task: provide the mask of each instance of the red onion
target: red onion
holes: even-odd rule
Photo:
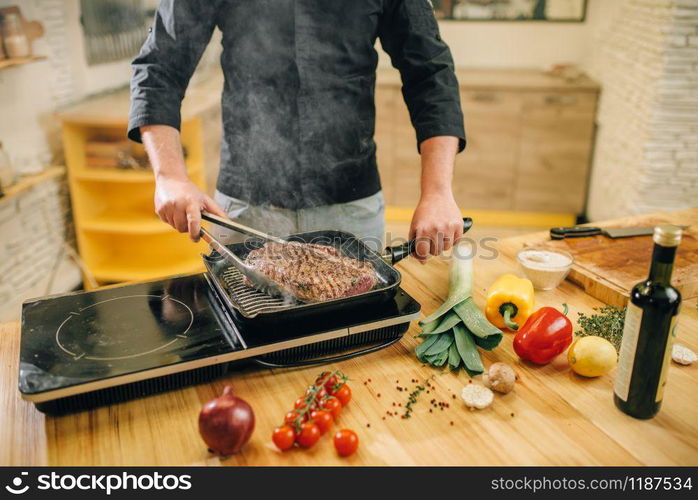
[[[226,385],[221,396],[210,401],[204,405],[199,416],[199,432],[210,450],[223,456],[237,453],[248,440],[253,432],[255,423],[254,412],[247,402],[234,396],[232,387]]]

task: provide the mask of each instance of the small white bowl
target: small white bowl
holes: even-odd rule
[[[566,251],[541,247],[525,247],[517,253],[517,259],[522,269],[524,274],[532,283],[535,289],[542,290],[550,290],[556,288],[566,277],[574,262],[573,256]]]

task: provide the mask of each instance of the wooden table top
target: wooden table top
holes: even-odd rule
[[[616,410],[612,400],[613,373],[593,380],[576,376],[568,366],[564,355],[542,368],[520,362],[512,350],[512,334],[506,334],[500,347],[483,355],[486,365],[499,360],[512,364],[521,378],[512,394],[495,396],[495,402],[486,410],[468,411],[458,397],[469,377],[462,371],[457,374],[424,367],[414,358],[416,322],[400,342],[382,351],[329,366],[343,371],[352,378],[353,399],[334,428],[353,428],[361,438],[359,452],[345,460],[335,454],[330,436],[323,436],[314,449],[277,452],[269,440],[272,431],[322,367],[291,370],[258,369],[235,373],[209,383],[91,411],[57,418],[43,416],[33,405],[20,399],[17,389],[18,323],[2,324],[0,331],[0,465],[182,465],[186,464],[225,465],[313,465],[330,464],[413,465],[698,465],[698,365],[681,367],[671,363],[662,411],[651,421],[638,421]],[[220,393],[225,384],[231,384],[238,395],[248,401],[255,410],[257,423],[254,435],[241,454],[223,460],[208,453],[197,432],[197,415],[203,403]],[[422,266],[410,258],[399,264],[405,290],[417,299],[428,314],[446,297],[448,263],[439,257]],[[499,241],[500,255],[495,259],[478,258],[475,264],[475,300],[483,307],[485,290],[499,274],[516,270],[512,255],[530,236]],[[569,304],[572,320],[581,311],[588,313],[602,304],[567,281],[556,290],[536,293],[537,306]],[[698,352],[698,312],[695,299],[683,303],[677,341]],[[412,379],[422,380],[432,375],[436,390],[420,396],[411,419],[386,416],[407,402],[407,392],[398,392],[396,385],[413,389]],[[429,412],[431,398],[449,403],[450,407]]]

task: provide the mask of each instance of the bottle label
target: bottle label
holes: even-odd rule
[[[629,301],[627,308],[624,325],[622,341],[620,350],[618,367],[615,380],[614,389],[615,394],[622,400],[627,402],[639,334],[643,314],[643,310]]]
[[[664,389],[666,382],[667,373],[670,362],[672,352],[673,342],[676,336],[676,328],[678,315],[672,318],[670,329],[670,335],[668,336],[666,348],[664,355],[663,362],[655,399],[655,402],[659,402],[663,400]]]

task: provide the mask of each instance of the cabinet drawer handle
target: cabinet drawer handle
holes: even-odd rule
[[[553,104],[572,105],[577,103],[577,97],[573,96],[561,95],[546,95],[545,98],[545,104]]]

